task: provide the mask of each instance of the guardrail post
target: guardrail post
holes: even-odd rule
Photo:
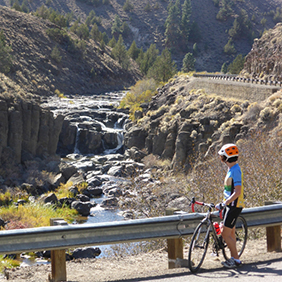
[[[183,259],[183,242],[182,238],[178,238],[174,239],[167,239],[168,255],[168,268],[171,269],[176,268],[176,259]],[[173,215],[176,210],[166,210],[166,215]]]
[[[51,266],[52,282],[65,281],[67,281],[66,268],[66,254],[65,249],[61,250],[51,250]],[[50,224],[51,226],[60,225],[67,225],[67,222],[60,218],[54,218],[50,219]]]
[[[277,226],[266,227],[267,245],[267,251],[270,252],[274,251],[278,252],[281,251],[281,225],[277,225]],[[281,204],[281,202],[266,202],[265,205],[277,204]]]

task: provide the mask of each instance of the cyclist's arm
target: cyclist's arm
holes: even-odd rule
[[[234,192],[232,193],[228,199],[226,199],[224,203],[227,205],[231,203],[237,199],[241,194],[241,185],[236,185],[234,188]]]

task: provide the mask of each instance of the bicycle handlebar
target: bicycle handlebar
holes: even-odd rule
[[[215,206],[213,203],[208,203],[200,202],[195,200],[195,197],[192,197],[191,206],[192,212],[195,212],[195,207],[194,209],[195,204],[203,206],[206,206],[210,208],[208,209],[212,209],[216,207]],[[222,210],[219,211],[220,215],[221,220],[222,218]]]

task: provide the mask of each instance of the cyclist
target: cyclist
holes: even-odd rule
[[[226,144],[218,151],[221,161],[227,165],[228,169],[224,182],[224,202],[216,205],[216,208],[220,210],[224,208],[224,219],[221,233],[223,238],[231,252],[231,258],[221,264],[227,268],[234,268],[239,266],[242,264],[239,258],[236,246],[235,225],[237,218],[241,212],[244,206],[243,187],[243,174],[240,167],[237,162],[239,153],[238,147],[234,144]]]

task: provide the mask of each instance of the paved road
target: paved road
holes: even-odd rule
[[[245,265],[235,270],[234,269],[230,270],[222,269],[204,270],[204,269],[195,275],[190,273],[186,274],[183,273],[166,278],[161,277],[154,279],[143,280],[143,281],[166,282],[185,282],[189,281],[198,282],[217,281],[232,282],[236,281],[245,282],[282,282],[282,262],[280,258],[275,260],[271,260],[263,263],[260,263]]]
[[[268,261],[251,264],[243,264],[240,268],[236,269],[225,269],[221,268],[213,269],[201,269],[199,273],[193,274],[188,270],[184,273],[180,273],[168,274],[161,276],[142,278],[130,280],[130,282],[138,282],[144,281],[157,282],[210,282],[218,281],[227,282],[232,282],[236,281],[241,282],[282,282],[282,262],[281,257],[277,259],[269,260]],[[129,282],[128,279],[123,281]]]

